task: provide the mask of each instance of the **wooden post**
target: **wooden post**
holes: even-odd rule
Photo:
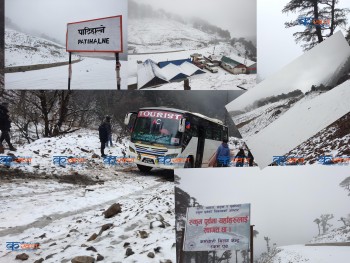
[[[115,53],[116,59],[116,72],[117,86],[117,90],[120,90],[120,84],[121,80],[120,75],[120,71],[121,65],[119,59],[119,53]]]
[[[240,250],[235,250],[236,262],[237,263],[238,263],[237,252]]]
[[[189,84],[189,80],[187,77],[184,81],[184,90],[191,90],[191,88]]]
[[[71,52],[69,52],[69,68],[68,83],[68,90],[70,91],[71,80],[72,74],[71,59]]]
[[[180,251],[180,255],[178,263],[179,261],[179,263],[183,263],[183,259],[184,255],[183,251],[184,235],[184,231],[186,230],[182,229],[181,233],[182,235],[181,240]]]
[[[254,243],[253,240],[253,236],[254,226],[256,225],[251,225],[250,228],[250,263],[253,263],[254,259],[253,256],[253,248],[254,250],[253,243]]]

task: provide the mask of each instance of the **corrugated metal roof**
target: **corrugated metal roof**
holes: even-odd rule
[[[159,62],[158,65],[161,69],[162,68],[168,65],[169,64],[173,64],[178,66],[184,63],[185,62],[191,62],[191,59],[189,58],[187,59],[180,59],[176,60],[164,61]]]
[[[163,82],[168,82],[166,77],[164,76],[159,68],[156,63],[152,60],[148,59],[143,63],[138,65],[138,73],[137,71],[138,84],[137,82],[138,89],[143,87],[145,86],[151,81],[155,78],[160,78],[158,79],[165,81]]]
[[[190,75],[185,74],[185,73],[181,68],[180,66],[175,65],[171,63],[165,66],[166,67],[161,68],[161,70],[165,76],[166,76],[168,81],[175,80],[173,79],[186,78],[190,76]]]
[[[226,62],[231,60],[232,62],[233,63],[242,64],[248,67],[256,63],[256,62],[250,60],[243,57],[241,57],[235,54],[231,53],[230,56],[231,57],[223,56],[221,60],[226,63],[230,64],[232,63],[227,62]],[[227,60],[224,61],[224,59]]]
[[[193,76],[191,75],[204,73],[206,72],[202,70],[193,64],[189,62],[185,62],[179,66],[185,74],[189,75],[187,76]]]

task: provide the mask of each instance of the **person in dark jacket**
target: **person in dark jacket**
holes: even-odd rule
[[[107,124],[108,131],[107,129],[108,135],[108,139],[106,145],[107,148],[109,143],[109,147],[113,147],[112,136],[112,132],[111,117],[107,115],[106,117],[106,121],[108,125]]]
[[[244,148],[240,148],[240,149],[236,156],[235,155],[236,167],[243,167],[246,157],[245,153],[243,149]]]
[[[99,137],[101,144],[101,157],[105,157],[106,156],[104,152],[104,150],[108,141],[111,129],[110,118],[111,120],[110,116],[106,116],[105,120],[102,123],[99,127]]]
[[[249,166],[252,167],[254,163],[254,158],[251,152],[250,151],[249,149],[248,151],[248,155],[247,155],[249,163]]]
[[[16,151],[16,149],[11,143],[10,138],[10,134],[11,122],[8,111],[8,103],[5,102],[0,105],[0,128],[1,132],[0,141],[0,153],[4,153],[4,148],[2,144],[4,140],[5,140],[9,147],[10,151]]]
[[[224,139],[221,145],[218,147],[216,155],[217,165],[217,167],[228,167],[230,162],[230,150],[227,143],[229,141],[226,139]]]

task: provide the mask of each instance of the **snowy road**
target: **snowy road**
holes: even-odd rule
[[[84,187],[72,184],[65,184],[49,179],[26,180],[20,179],[13,179],[8,182],[0,180],[0,262],[17,262],[14,256],[24,252],[29,255],[31,262],[44,257],[45,262],[69,262],[73,257],[85,255],[96,258],[97,254],[101,254],[106,262],[159,262],[167,259],[175,261],[174,200],[172,171],[156,170],[145,176],[135,169],[128,172],[119,172],[118,175],[110,174],[110,179],[102,184],[91,185]],[[6,250],[5,242],[40,242],[40,249],[29,251],[14,251]],[[111,218],[107,219],[101,213],[114,203],[120,203],[122,207],[122,212]],[[99,233],[101,226],[112,222],[112,227],[102,232],[94,241],[86,241],[94,233]],[[135,253],[126,258],[125,253],[127,248],[131,248]],[[147,256],[149,252],[155,253],[155,257],[151,258]],[[94,247],[97,251],[86,250],[90,245]],[[147,237],[143,236],[140,231],[147,231]],[[43,233],[45,237],[39,238]]]
[[[71,88],[72,90],[83,89],[89,90],[90,89],[100,90],[110,89],[115,90],[117,87],[116,81],[115,62],[114,60],[107,60],[96,58],[84,58],[84,60],[78,63],[72,64],[72,73]],[[68,66],[61,66],[57,67],[16,73],[5,73],[5,88],[10,89],[68,89]],[[121,61],[121,89],[127,89],[127,61]]]

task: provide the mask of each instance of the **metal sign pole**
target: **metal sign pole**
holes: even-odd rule
[[[116,59],[116,70],[117,86],[117,90],[120,90],[120,84],[121,80],[120,75],[120,71],[121,65],[119,59],[119,53],[115,53]]]
[[[254,234],[253,236],[254,226],[256,225],[251,225],[250,228],[250,263],[253,263],[254,260],[253,255],[253,247],[254,249],[253,245],[254,241],[253,243]]]
[[[180,252],[180,256],[179,263],[183,263],[183,258],[184,254],[183,251],[184,235],[185,229],[182,229],[181,234],[182,234],[181,241]]]
[[[68,84],[68,90],[70,91],[71,80],[72,74],[71,58],[71,52],[69,52],[69,69]]]

